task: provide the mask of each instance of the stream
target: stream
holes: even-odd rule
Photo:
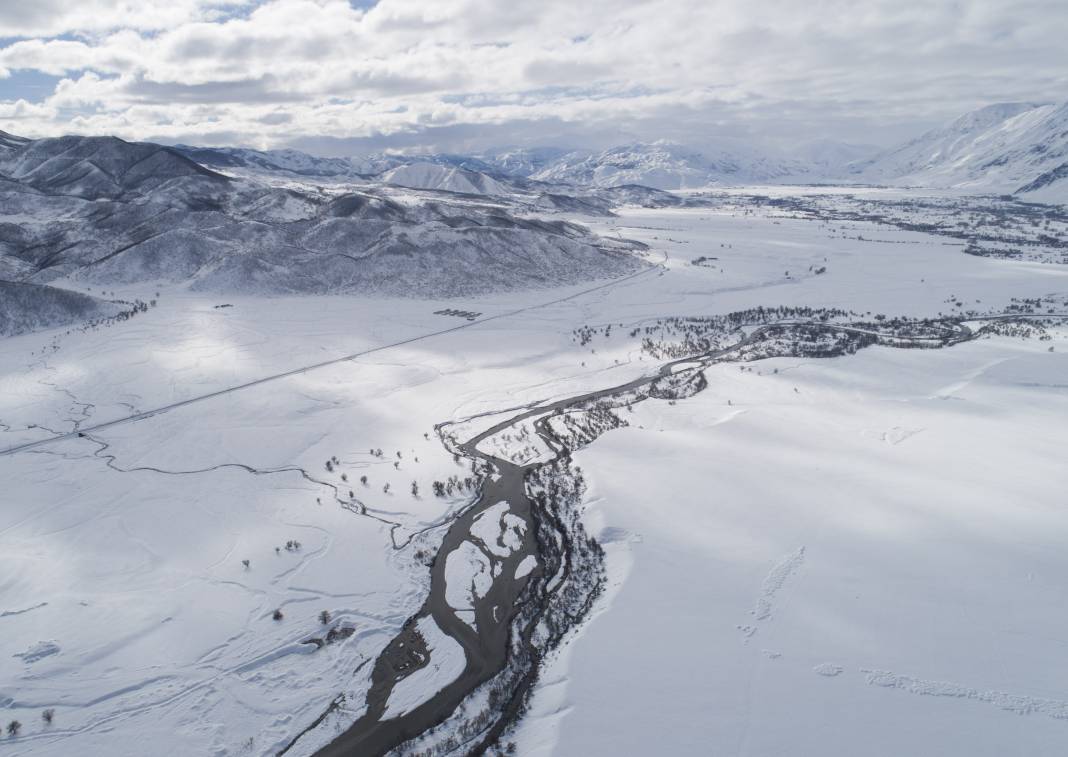
[[[441,753],[482,754],[516,721],[537,676],[538,663],[544,651],[532,642],[553,593],[569,578],[571,554],[557,555],[555,575],[546,575],[552,545],[539,538],[539,524],[561,531],[564,524],[529,491],[532,474],[545,467],[569,462],[573,450],[552,428],[549,420],[562,414],[587,410],[600,400],[617,400],[624,406],[652,397],[672,398],[657,382],[700,381],[703,389],[703,371],[714,363],[731,361],[731,356],[747,347],[758,345],[785,326],[805,332],[839,332],[863,346],[876,343],[898,346],[944,347],[972,340],[979,335],[959,319],[946,318],[937,322],[944,330],[940,336],[893,335],[839,323],[808,321],[779,322],[755,326],[749,334],[729,346],[665,362],[656,372],[616,386],[513,409],[505,419],[458,443],[444,429],[463,421],[439,424],[437,430],[446,446],[488,470],[475,502],[452,522],[430,569],[430,592],[424,603],[375,660],[364,714],[316,755],[326,757],[384,755],[445,722],[482,685],[506,671],[517,649],[526,653],[527,668],[516,673],[503,700],[497,703],[480,727]],[[397,684],[429,663],[431,655],[416,628],[420,620],[428,617],[462,647],[467,662],[461,674],[419,705],[398,716],[385,717],[389,698]],[[446,565],[466,541],[475,544],[493,564],[492,584],[474,603],[474,625],[462,618],[447,600]],[[552,458],[519,464],[483,450],[478,446],[500,432],[532,419],[535,432],[553,453]],[[502,501],[524,524],[519,545],[504,557],[491,552],[472,532],[478,517]],[[515,569],[529,556],[537,561],[535,569],[518,578]],[[990,321],[1013,316],[996,315],[971,320]],[[557,543],[569,545],[566,533]]]

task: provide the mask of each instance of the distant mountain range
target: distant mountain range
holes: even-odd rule
[[[635,184],[667,191],[765,183],[853,183],[955,188],[971,192],[1014,194],[1036,202],[1068,203],[1068,105],[1005,103],[979,109],[890,150],[824,140],[797,148],[787,154],[758,150],[736,141],[724,141],[718,146],[700,151],[667,141],[628,144],[601,151],[571,150],[550,147],[501,149],[473,154],[376,155],[348,158],[320,158],[290,150],[260,152],[251,150],[178,147],[179,151],[204,165],[222,170],[266,171],[332,180],[385,182],[412,188],[491,195],[548,190],[546,186],[599,189]]]
[[[376,155],[347,158],[320,158],[291,150],[257,151],[244,149],[177,147],[184,155],[213,168],[281,172],[307,178],[384,181],[407,187],[495,195],[529,187],[531,183],[599,188],[638,185],[665,190],[695,189],[722,184],[747,184],[791,179],[808,180],[844,172],[851,161],[872,155],[876,148],[825,142],[806,147],[797,158],[759,152],[732,141],[717,149],[701,152],[667,141],[623,145],[599,152],[553,148],[526,148],[504,149],[475,154]],[[478,178],[479,173],[493,181]]]

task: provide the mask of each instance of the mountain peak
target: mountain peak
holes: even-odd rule
[[[945,128],[957,131],[973,131],[977,129],[984,129],[996,125],[1021,114],[1048,105],[1048,103],[1005,102],[988,105],[966,113],[950,122]]]

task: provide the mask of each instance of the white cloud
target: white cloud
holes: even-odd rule
[[[187,0],[124,2],[39,0],[19,8],[0,7],[0,36],[22,37],[0,49],[0,72],[32,71],[64,77],[19,127],[32,135],[79,131],[111,132],[132,138],[189,139],[223,133],[250,144],[281,144],[298,137],[363,138],[394,134],[407,145],[413,132],[441,133],[445,127],[479,126],[498,143],[501,133],[488,127],[522,122],[524,139],[537,139],[532,123],[544,122],[557,138],[598,132],[649,138],[670,130],[674,138],[697,143],[724,127],[779,138],[836,134],[857,139],[947,117],[990,100],[1068,98],[1068,72],[1063,68],[1061,48],[1068,35],[1068,11],[1060,0],[1018,0],[1011,4],[979,0],[819,0],[802,4],[792,0],[537,0],[383,0],[366,12],[343,0],[273,0],[257,3]]]
[[[75,3],[68,0],[15,0],[0,4],[0,37],[46,37],[74,33],[95,33],[124,28],[149,31],[172,28],[195,19],[216,19],[250,4],[253,0],[79,0]]]

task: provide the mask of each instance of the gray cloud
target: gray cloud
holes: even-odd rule
[[[614,79],[612,66],[604,63],[591,62],[571,57],[552,59],[536,59],[529,62],[523,69],[523,75],[532,86],[568,86],[589,85],[600,80]]]
[[[201,104],[255,104],[296,102],[303,98],[298,94],[287,90],[272,76],[265,75],[254,79],[242,79],[230,81],[211,81],[192,84],[173,82],[158,82],[137,78],[124,83],[119,91],[138,103],[156,105],[178,103]]]

